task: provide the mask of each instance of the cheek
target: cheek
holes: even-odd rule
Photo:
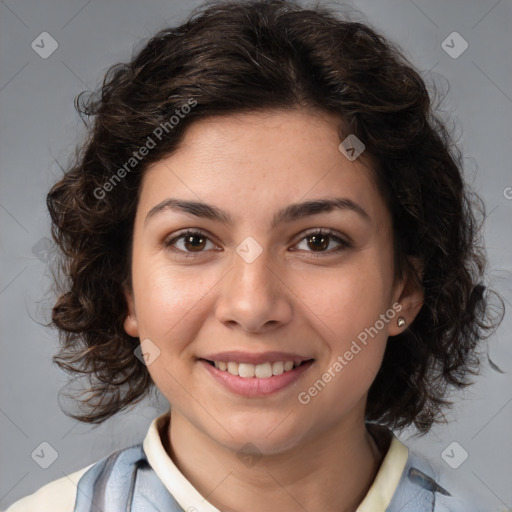
[[[338,345],[342,347],[366,328],[374,325],[380,314],[384,313],[389,307],[387,300],[388,293],[385,273],[373,262],[366,265],[348,266],[321,276],[319,274],[302,279],[298,286],[301,290],[301,300],[314,315],[321,329],[331,341],[333,345]]]
[[[149,261],[138,266],[138,272],[134,272],[134,288],[135,292],[137,317],[141,334],[155,340],[155,343],[164,345],[175,339],[184,339],[183,331],[189,329],[199,323],[193,320],[200,310],[199,306],[206,293],[214,285],[215,281],[212,277],[211,282],[193,273],[190,268],[181,270],[171,269],[169,264],[164,261]]]
[[[377,272],[372,274],[352,271],[335,282],[326,283],[326,293],[316,295],[311,302],[311,308],[321,321],[315,319],[314,331],[321,332],[327,352],[319,367],[319,372],[309,384],[314,387],[319,380],[325,383],[325,394],[322,390],[322,399],[317,403],[342,402],[341,410],[348,410],[360,401],[375,379],[381,365],[388,337],[388,326],[391,319],[385,322],[380,319],[390,309],[385,300],[385,286]],[[329,413],[334,419],[340,413],[336,409]],[[324,384],[317,384],[321,389]]]
[[[216,283],[213,278],[211,283],[190,272],[171,271],[168,264],[160,263],[147,265],[139,275],[136,293],[137,301],[136,305],[140,339],[149,339],[157,348],[158,357],[147,367],[156,386],[168,397],[176,397],[182,395],[183,389],[181,383],[186,382],[191,367],[182,363],[191,355],[190,341],[196,339],[203,322],[205,293]]]

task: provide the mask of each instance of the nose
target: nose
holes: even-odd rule
[[[269,253],[268,249],[264,249],[262,253],[252,262],[247,261],[237,253],[234,254],[232,269],[220,284],[220,290],[216,308],[216,318],[221,322],[227,325],[238,325],[246,331],[255,333],[277,328],[289,322],[293,315],[292,301],[293,293],[286,284],[283,267]]]

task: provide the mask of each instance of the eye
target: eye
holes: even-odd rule
[[[174,252],[180,252],[186,257],[194,257],[196,253],[201,253],[205,249],[209,242],[214,248],[215,246],[207,236],[206,234],[200,231],[193,230],[189,230],[164,242],[164,247]],[[177,250],[173,248],[177,243],[183,241],[183,249],[179,247]]]
[[[210,243],[212,248],[216,247],[206,234],[201,231],[195,230],[188,230],[163,242],[164,247],[172,252],[181,254],[186,257],[192,257],[203,252],[207,249],[208,243]],[[320,229],[316,229],[311,231],[300,240],[300,244],[304,242],[309,247],[314,249],[306,252],[319,253],[311,255],[317,257],[339,252],[347,248],[351,247],[351,244],[339,237],[330,230]],[[327,251],[332,242],[338,243],[338,247]],[[176,244],[182,243],[182,248]]]
[[[318,253],[320,254],[311,254],[315,257],[317,257],[339,252],[347,248],[351,247],[351,244],[339,237],[330,230],[318,229],[310,232],[300,240],[301,244],[305,241],[306,246],[314,249],[306,252]],[[338,244],[338,247],[332,250],[327,251],[326,249],[330,246],[332,241]]]

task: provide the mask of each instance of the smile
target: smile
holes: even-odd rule
[[[276,361],[257,364],[215,361],[200,359],[199,361],[206,370],[212,376],[227,389],[234,393],[249,397],[265,396],[276,392],[292,384],[314,363],[314,359],[303,361]]]
[[[248,378],[254,377],[259,378],[269,378],[273,376],[280,375],[285,372],[290,371],[295,367],[300,366],[301,362],[287,361],[276,361],[272,363],[268,362],[260,364],[241,363],[235,362],[211,361],[210,364],[212,364],[218,369],[222,371],[226,371],[232,375]]]

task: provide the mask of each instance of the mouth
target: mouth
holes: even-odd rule
[[[299,361],[281,361],[267,362],[259,364],[241,363],[231,361],[227,362],[204,359],[200,359],[216,369],[230,374],[234,376],[238,376],[244,378],[269,378],[280,375],[284,373],[292,371],[297,368],[310,363],[314,361],[314,359],[310,359]]]
[[[262,398],[287,389],[291,389],[314,364],[315,360],[311,359],[300,361],[281,361],[267,362],[255,365],[230,361],[223,363],[202,358],[197,361],[211,378],[225,389],[234,394],[248,398]],[[288,363],[285,370],[285,363]]]

